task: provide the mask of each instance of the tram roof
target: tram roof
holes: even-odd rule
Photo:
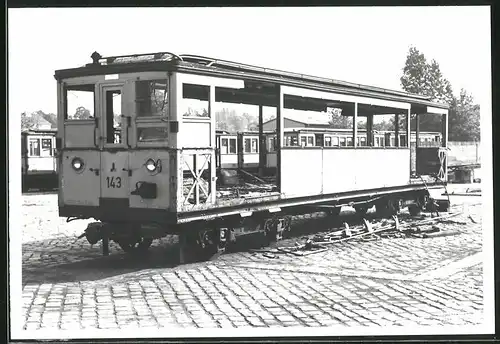
[[[103,57],[95,51],[91,57],[93,62],[82,67],[67,69],[56,70],[54,77],[58,80],[72,77],[150,71],[175,71],[212,76],[235,78],[271,84],[278,84],[297,87],[302,87],[326,91],[407,102],[413,105],[430,106],[442,109],[449,109],[448,105],[443,103],[430,101],[430,97],[394,90],[333,79],[267,68],[209,57],[186,54],[177,55],[172,53],[166,52]]]

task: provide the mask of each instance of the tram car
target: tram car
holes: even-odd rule
[[[58,102],[58,130],[56,144],[58,151],[59,182],[58,197],[59,215],[69,221],[92,218],[98,221],[89,224],[82,236],[93,244],[103,240],[103,254],[108,254],[108,242],[113,239],[126,252],[140,252],[148,248],[153,240],[169,234],[179,235],[181,263],[196,257],[207,257],[222,252],[242,235],[261,231],[271,242],[279,240],[290,227],[291,215],[326,210],[334,217],[344,205],[352,205],[361,216],[373,205],[381,216],[391,216],[406,207],[416,213],[428,204],[430,189],[446,185],[446,157],[448,105],[430,101],[427,97],[324,78],[304,75],[200,56],[165,53],[104,57],[94,51],[91,63],[81,67],[56,71]],[[362,131],[355,127],[336,145],[336,135],[310,138],[304,129],[293,133],[284,129],[284,109],[296,109],[322,112],[331,107],[339,108],[356,123],[358,117],[367,117],[366,142],[361,135]],[[217,102],[259,106],[258,133],[216,133],[215,110]],[[411,149],[408,141],[396,139],[391,147],[376,145],[377,135],[373,130],[373,117],[388,114],[396,116],[396,132],[410,137],[410,115],[416,115],[416,149]],[[253,173],[240,164],[238,169],[250,179],[227,183],[216,176],[223,165],[234,168],[234,161],[227,160],[222,155],[233,154],[236,148],[251,154],[247,164],[257,165],[258,171]],[[423,116],[439,116],[443,122],[440,144],[431,147],[419,145],[419,119]],[[95,112],[92,119],[74,119],[66,102],[81,98],[67,96],[72,92],[84,92],[93,99]],[[276,132],[271,137],[263,129],[263,106],[276,108]],[[266,153],[258,143],[271,139],[275,157],[274,175],[265,177]],[[193,110],[190,101],[205,105],[203,111]],[[417,174],[411,173],[410,162],[416,158]],[[114,127],[121,127],[120,140],[114,138]],[[399,128],[400,118],[406,122],[404,131]]]
[[[57,188],[58,182],[58,168],[55,151],[56,143],[56,129],[52,130],[49,129],[45,130],[35,129],[21,132],[21,150],[22,172],[22,190],[27,191],[32,188],[41,189],[52,189]]]

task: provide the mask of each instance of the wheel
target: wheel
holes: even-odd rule
[[[376,211],[379,216],[386,217],[390,217],[397,214],[399,210],[399,200],[390,199],[386,199],[376,204]]]
[[[410,215],[415,216],[419,215],[421,212],[421,208],[417,205],[412,205],[414,204],[410,205],[409,204],[408,208]]]
[[[117,242],[120,247],[123,251],[128,253],[135,252],[144,252],[148,250],[152,243],[153,239],[149,238],[144,238],[140,238],[135,240],[127,239],[121,239]]]
[[[362,216],[366,215],[367,212],[369,208],[367,206],[363,205],[364,206],[354,206],[354,208],[357,214]]]
[[[341,207],[335,207],[333,208],[328,208],[327,213],[330,216],[335,216],[335,217],[340,215],[341,211]]]

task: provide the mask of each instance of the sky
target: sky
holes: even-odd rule
[[[185,53],[202,55],[278,69],[393,89],[400,90],[400,79],[409,47],[415,45],[429,60],[434,59],[440,64],[442,73],[452,84],[456,94],[463,87],[477,99],[490,85],[490,20],[488,7],[342,7],[278,8],[59,8],[8,9],[8,26],[9,113],[13,115],[33,111],[56,112],[56,83],[53,76],[56,69],[79,67],[91,61],[90,56],[94,50],[105,56],[168,51],[179,54]]]

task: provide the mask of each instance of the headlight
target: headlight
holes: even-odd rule
[[[153,159],[149,159],[147,160],[145,165],[148,171],[150,172],[154,172],[156,169],[156,164],[154,160]]]
[[[72,161],[72,167],[77,171],[81,171],[83,169],[84,165],[83,160],[81,158],[75,157]]]

